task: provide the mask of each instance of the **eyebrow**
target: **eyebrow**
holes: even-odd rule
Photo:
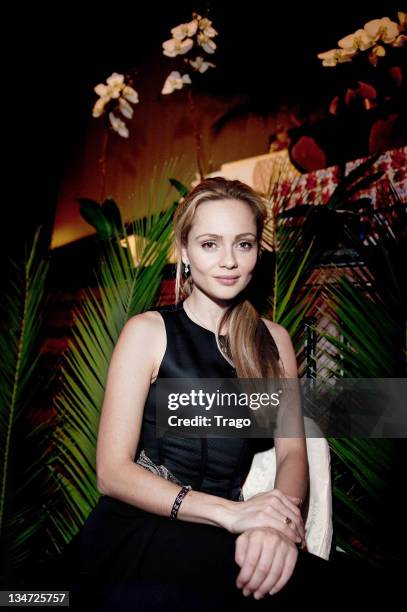
[[[198,236],[196,236],[196,239],[200,238],[204,236],[219,238],[222,238],[222,236],[216,234],[206,233],[207,234],[202,234]],[[243,233],[236,235],[236,238],[239,238],[244,236],[248,236],[250,235],[256,238],[255,234],[250,232],[246,232],[248,233]]]

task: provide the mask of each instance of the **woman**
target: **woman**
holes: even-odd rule
[[[201,182],[178,206],[174,219],[175,240],[179,256],[176,278],[176,306],[162,307],[133,316],[124,326],[111,358],[100,420],[97,447],[97,483],[102,496],[83,527],[78,577],[71,594],[72,602],[99,610],[183,610],[224,609],[227,604],[237,609],[272,609],[280,605],[315,601],[317,591],[332,589],[338,576],[333,576],[330,563],[306,551],[306,536],[300,508],[308,490],[308,469],[305,437],[275,437],[276,469],[275,489],[244,500],[241,489],[255,453],[273,445],[273,440],[230,437],[196,438],[156,434],[156,384],[163,379],[192,378],[297,378],[296,358],[288,332],[280,325],[260,317],[249,298],[258,264],[266,210],[263,200],[244,183],[214,177]]]

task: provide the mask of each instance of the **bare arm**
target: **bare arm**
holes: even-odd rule
[[[298,552],[293,542],[287,540],[281,527],[275,529],[268,527],[247,530],[236,539],[236,561],[241,568],[236,583],[238,588],[242,588],[245,595],[254,594],[256,598],[261,598],[268,592],[275,594],[283,588],[292,574],[298,558]],[[292,396],[286,406],[288,419],[283,419],[288,426],[282,428],[286,435],[281,437],[275,436],[274,440],[276,453],[276,475],[274,485],[274,492],[303,499],[308,489],[309,477],[306,443],[301,426],[300,404],[295,401],[293,420],[290,413]],[[298,372],[295,354],[288,332],[282,326],[263,319],[276,343],[284,371],[284,376],[289,379],[298,379]],[[303,525],[301,525],[302,548],[306,551],[306,546]],[[300,429],[301,437],[291,437],[287,435],[290,431],[296,431]],[[295,384],[289,383],[289,390],[295,390]]]
[[[104,494],[158,515],[169,516],[180,486],[153,473],[133,461],[139,441],[145,403],[148,393],[154,368],[160,331],[163,322],[158,319],[155,313],[147,312],[132,317],[125,325],[114,349],[109,367],[99,426],[96,454],[96,462],[98,490]],[[220,497],[196,491],[190,491],[183,500],[178,512],[177,518],[184,521],[204,523],[224,527],[234,502]]]
[[[308,488],[308,464],[307,457],[304,458],[303,453],[293,450],[288,452],[286,456],[278,462],[276,472],[274,487],[277,488],[285,494],[292,497],[297,497],[304,501]]]
[[[304,437],[276,437],[274,441],[276,454],[276,474],[274,488],[281,490],[284,494],[304,500],[308,490],[309,480],[309,470],[305,434]],[[287,408],[295,410],[294,405],[302,409],[296,394],[295,382],[298,377],[298,368],[294,349],[289,335],[286,329],[282,326],[264,319],[263,320],[266,324],[276,343],[284,369],[285,378],[290,379],[290,394]],[[302,429],[303,422],[302,413],[293,416],[293,421],[301,420],[301,422],[293,422],[293,430]],[[287,427],[287,434],[290,427]]]

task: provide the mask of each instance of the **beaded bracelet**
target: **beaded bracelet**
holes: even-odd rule
[[[171,512],[170,516],[170,520],[174,520],[176,517],[180,506],[182,501],[187,493],[192,489],[192,486],[188,485],[182,487],[177,496],[174,502]]]

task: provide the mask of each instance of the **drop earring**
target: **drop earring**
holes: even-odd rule
[[[187,263],[183,265],[185,266],[184,271],[185,276],[187,276],[189,272],[189,264]]]

